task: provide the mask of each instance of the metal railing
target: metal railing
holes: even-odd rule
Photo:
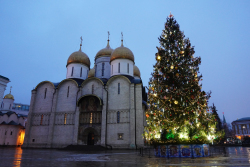
[[[229,153],[228,152],[227,147],[223,146],[210,146],[209,152],[210,150],[210,156],[208,157],[213,158],[214,156],[218,156],[229,157]],[[140,146],[138,155],[143,157],[144,156],[148,156],[148,158],[152,158],[150,157],[154,156],[154,150],[153,146],[149,146],[145,147],[141,147]],[[193,149],[191,155],[190,159],[191,158],[192,159],[196,158],[194,156]],[[169,159],[171,157],[167,156],[169,157],[165,157]]]

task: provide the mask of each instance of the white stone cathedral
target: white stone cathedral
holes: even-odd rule
[[[121,46],[114,50],[109,46],[109,39],[106,48],[102,49],[96,54],[94,68],[90,69],[90,61],[88,56],[80,49],[70,55],[67,61],[67,71],[66,78],[58,83],[53,83],[49,81],[44,81],[38,84],[32,91],[30,106],[23,147],[60,148],[70,145],[98,145],[105,146],[110,145],[114,148],[129,148],[133,149],[144,145],[143,133],[145,124],[145,115],[147,95],[143,86],[139,69],[135,65],[133,52],[128,48],[123,46],[123,39]]]

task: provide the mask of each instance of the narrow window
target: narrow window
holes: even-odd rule
[[[5,131],[5,135],[7,135],[7,131]]]
[[[11,136],[12,134],[12,130],[10,134]]]
[[[35,142],[35,139],[32,139],[32,142]]]
[[[113,73],[113,64],[112,66],[112,75]]]
[[[9,109],[11,109],[11,105],[10,103]]]
[[[93,120],[92,114],[91,112],[90,115],[90,124],[92,124],[92,118]]]
[[[117,115],[117,123],[120,123],[120,112],[118,110]]]
[[[67,96],[68,98],[69,96],[69,87],[68,85]]]
[[[44,100],[46,98],[47,88],[45,88]]]
[[[92,94],[94,94],[94,83],[92,86]]]
[[[87,78],[88,78],[88,74],[89,70],[87,70],[86,77]]]
[[[120,94],[120,83],[118,83],[118,94]]]
[[[67,115],[68,114],[64,114],[64,125],[66,125]]]
[[[82,68],[81,66],[80,77],[82,77]]]
[[[71,76],[73,76],[74,67],[72,67]]]
[[[43,115],[41,115],[40,125],[42,125],[43,121]]]
[[[102,76],[104,76],[104,65],[106,64],[102,63]]]
[[[127,65],[127,72],[129,75],[129,62]]]
[[[120,62],[118,65],[118,73],[120,73]]]

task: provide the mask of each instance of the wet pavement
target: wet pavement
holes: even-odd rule
[[[70,151],[51,149],[21,149],[20,147],[14,148],[4,147],[0,147],[0,167],[13,167],[11,166],[20,167],[97,167],[134,167],[134,166],[138,167],[145,166],[149,167],[172,166],[172,167],[179,166],[214,166],[212,167],[231,166],[235,167],[238,166],[250,166],[250,147],[227,147],[228,156],[226,158],[221,152],[214,152],[212,157],[194,158],[196,159],[186,158],[161,158],[153,156],[153,152],[148,152],[142,156],[139,154],[139,150],[118,150],[96,151],[94,152]]]

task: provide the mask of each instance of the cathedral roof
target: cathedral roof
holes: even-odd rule
[[[128,59],[133,61],[134,63],[134,56],[132,51],[128,48],[123,46],[123,40],[121,46],[115,49],[112,53],[110,59],[110,61],[112,61],[116,59]]]
[[[109,39],[107,45],[107,46],[99,51],[96,55],[95,59],[102,57],[110,57],[112,52],[113,52],[113,50],[110,46],[109,43]]]
[[[243,117],[245,118],[237,119],[236,121],[232,121],[235,122],[246,121],[250,121],[250,117]]]
[[[134,76],[136,76],[140,78],[140,71],[138,67],[134,65]]]
[[[10,93],[4,96],[4,99],[10,99],[14,100],[14,97],[11,93],[12,85],[10,88]]]
[[[68,59],[67,61],[67,65],[65,66],[67,66],[72,63],[77,63],[86,65],[89,69],[90,65],[90,61],[88,56],[83,52],[82,53],[81,46],[79,50],[80,51],[77,51],[71,54]]]
[[[8,123],[7,124],[4,120],[1,124],[0,122],[0,125],[13,125],[24,126],[22,125],[19,123],[19,124],[14,121],[12,121]]]
[[[0,74],[0,78],[4,79],[9,81],[9,78],[5,77],[1,75]]]
[[[14,96],[12,94],[8,94],[4,96],[4,99],[13,99],[14,101]]]
[[[88,79],[90,77],[95,77],[95,68],[94,67],[89,71],[88,75]]]
[[[83,79],[75,78],[69,78],[77,82],[77,85],[80,86],[83,82],[84,80]],[[56,82],[58,83],[53,83],[54,87],[57,88],[58,88],[58,87],[61,82]]]

